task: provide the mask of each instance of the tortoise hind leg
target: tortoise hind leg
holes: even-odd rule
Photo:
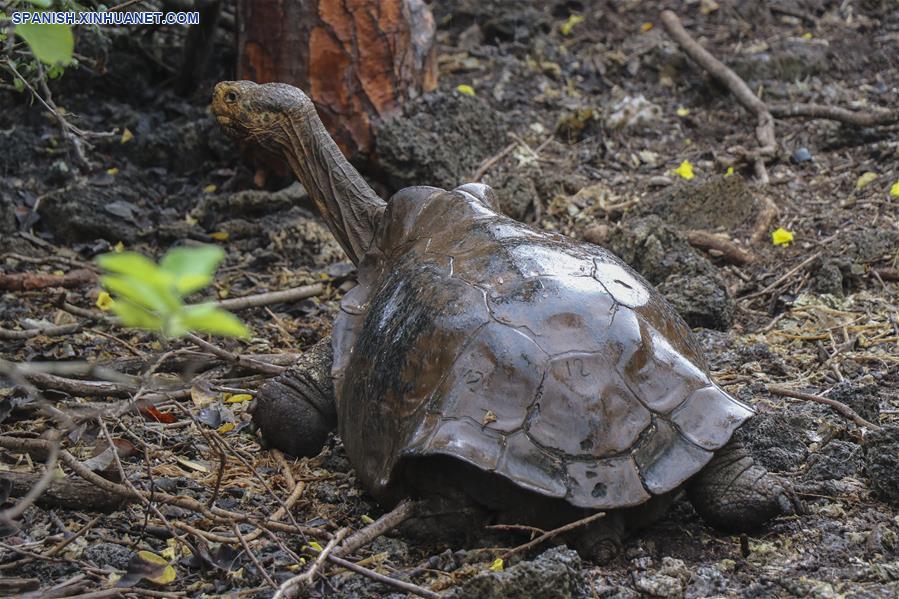
[[[266,444],[295,456],[314,456],[320,452],[329,434],[337,425],[336,407],[331,372],[333,357],[330,336],[320,341],[308,350],[287,370],[267,382],[258,390],[253,410],[253,422],[259,430]]]
[[[754,461],[752,456],[742,443],[736,440],[732,440],[719,450],[705,468],[689,481],[686,488],[689,499],[699,514],[713,526],[721,530],[741,532],[755,529],[776,516],[801,513],[801,505],[788,482],[768,472]]]

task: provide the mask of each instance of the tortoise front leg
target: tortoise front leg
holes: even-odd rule
[[[750,531],[760,527],[769,520],[780,515],[789,515],[802,512],[802,506],[788,482],[768,472],[754,461],[753,457],[740,441],[732,439],[729,443],[715,453],[711,461],[689,481],[686,488],[688,496],[695,509],[708,523],[721,530],[739,532]]]
[[[287,370],[264,384],[257,393],[253,411],[253,422],[261,433],[266,444],[294,456],[314,456],[320,452],[327,438],[328,433],[336,427],[337,421],[335,398],[331,372],[333,357],[330,337],[326,337],[310,348]]]

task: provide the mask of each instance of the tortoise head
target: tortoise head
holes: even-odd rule
[[[258,84],[250,81],[225,81],[217,84],[213,93],[212,110],[219,123],[228,135],[237,140],[254,143],[268,150],[276,152],[282,149],[287,142],[288,136],[287,132],[292,119],[304,120],[315,114],[314,105],[307,95],[295,87],[281,83]]]

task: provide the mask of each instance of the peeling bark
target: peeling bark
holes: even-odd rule
[[[312,98],[325,125],[344,153],[351,156],[364,156],[373,149],[372,120],[394,114],[407,100],[436,87],[435,32],[434,21],[429,9],[422,0],[301,0],[290,2],[275,0],[239,0],[238,5],[240,25],[238,35],[238,79],[249,79],[260,83],[280,81],[301,87]]]

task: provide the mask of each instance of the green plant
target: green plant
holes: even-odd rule
[[[95,261],[107,273],[101,279],[101,283],[114,297],[107,307],[115,312],[125,325],[158,332],[167,337],[178,337],[192,331],[203,332],[226,336],[249,337],[249,330],[235,316],[212,303],[184,304],[185,297],[206,287],[212,282],[214,273],[224,257],[224,250],[215,246],[205,245],[196,247],[182,247],[169,250],[158,264],[136,252],[109,253],[98,256]]]
[[[43,24],[23,23],[14,26],[14,33],[25,41],[36,58],[52,67],[66,66],[72,62],[74,50],[74,37],[70,26],[62,24]],[[48,9],[53,4],[52,0],[28,0],[29,4],[41,9]],[[15,1],[11,3],[10,8],[15,7],[19,2]]]

